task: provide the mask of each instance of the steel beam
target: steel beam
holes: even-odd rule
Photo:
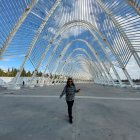
[[[24,65],[26,62],[32,51],[32,50],[34,47],[37,41],[39,36],[44,28],[47,22],[50,17],[54,12],[56,8],[57,8],[61,1],[62,0],[57,0],[54,5],[49,12],[42,22],[35,35],[31,43],[24,59],[22,64],[21,65],[20,69],[16,76],[14,81],[14,85],[16,85],[23,69]]]
[[[140,68],[140,59],[132,44],[131,43],[126,34],[123,30],[121,26],[118,21],[117,21],[113,15],[109,10],[110,9],[107,9],[101,1],[102,0],[96,0],[96,1],[102,9],[109,17],[114,24],[118,30],[120,34],[126,43],[131,53],[134,57],[136,61]],[[132,87],[133,86],[133,82],[131,78],[132,77],[129,77],[131,82]]]
[[[22,24],[28,15],[31,11],[35,5],[37,1],[38,0],[32,0],[31,4],[28,5],[23,13],[19,18],[17,22],[7,37],[3,45],[2,44],[2,48],[0,50],[0,56],[1,58],[3,54],[12,40],[15,35]]]

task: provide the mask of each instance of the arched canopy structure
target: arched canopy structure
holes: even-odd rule
[[[18,85],[23,69],[33,71],[33,75],[30,79],[30,84],[34,84],[34,79],[39,71],[43,72],[41,80],[42,82],[46,73],[60,77],[66,77],[70,76],[75,77],[75,73],[77,73],[76,79],[83,80],[81,75],[85,75],[83,79],[92,80],[96,83],[106,83],[114,85],[117,80],[119,84],[123,86],[122,79],[127,79],[131,86],[136,86],[132,79],[140,78],[140,7],[140,0],[135,1],[133,0],[115,0],[111,1],[105,0],[29,0],[18,1],[12,0],[10,2],[6,1],[0,1],[0,7],[1,11],[0,18],[1,19],[0,26],[0,58],[1,60],[0,65],[7,63],[7,66],[19,68],[11,87]],[[133,64],[134,70],[130,69]],[[12,61],[16,62],[12,66]]]

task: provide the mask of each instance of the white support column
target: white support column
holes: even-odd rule
[[[64,68],[67,61],[65,61],[59,73],[61,75]],[[56,69],[56,71],[55,74],[57,71]]]
[[[97,74],[101,71],[96,69],[98,67],[94,65],[96,64],[92,63],[95,62],[93,60],[89,60],[91,65],[93,66],[90,68],[94,69],[92,70],[95,76],[94,77],[95,81],[98,81],[94,83],[103,84],[105,84],[104,81],[105,80],[101,78],[100,75]]]
[[[91,71],[93,76],[93,78],[95,81],[100,80],[96,78],[98,78],[98,74],[96,73],[98,73],[95,69],[91,62],[93,60],[90,60]]]
[[[47,69],[50,64],[51,60],[51,57],[49,57],[49,59],[44,71],[41,77],[40,81],[42,81]],[[60,55],[58,59],[57,60],[58,63],[59,61],[60,60],[62,56]],[[59,64],[55,63],[57,64],[56,68],[57,68]]]
[[[100,74],[101,75],[98,75],[101,81],[100,85],[101,84],[107,84],[106,80],[102,73],[102,71],[97,64],[93,61],[91,62],[97,67],[95,67]]]
[[[118,81],[119,81],[120,85],[122,85],[122,82],[116,70],[109,57],[104,47],[100,42],[98,38],[94,33],[93,35],[94,37],[97,42],[104,53],[106,57],[112,68],[115,74]]]
[[[48,67],[49,66],[54,54],[55,54],[55,52],[58,47],[59,46],[62,39],[63,38],[60,38],[57,44],[54,48],[53,54],[50,56],[49,56],[47,64],[45,69],[43,73],[43,76],[45,74]],[[62,57],[62,55],[60,53],[59,59],[58,57],[57,62],[59,62],[59,61]],[[64,49],[63,53],[62,54],[66,54],[65,53],[67,49],[67,45]],[[68,43],[68,45],[69,45],[69,44]],[[57,63],[56,62],[56,64],[57,64]],[[57,67],[57,66],[56,65],[56,67]],[[41,79],[42,79],[42,78],[41,77]]]
[[[94,55],[100,66],[106,78],[108,79],[107,74],[106,76],[106,72],[109,76],[109,73],[105,65],[104,64],[100,59],[97,53],[93,48],[88,45],[90,44],[87,44],[87,41],[86,43],[90,48]],[[105,68],[105,72],[104,70]],[[102,65],[101,66],[101,64],[102,64]],[[104,68],[103,69],[103,67],[104,67]],[[109,83],[109,80],[108,81]],[[113,83],[113,82],[112,81],[112,83]]]
[[[105,70],[107,73],[109,77],[112,82],[113,85],[115,85],[114,81],[109,71],[103,61],[101,59],[101,62],[103,66],[105,69]],[[96,51],[96,53],[97,53],[97,52]],[[99,57],[99,56],[98,55],[98,57]]]
[[[49,65],[49,66],[52,59],[56,49],[57,49],[58,46],[60,45],[60,42],[61,42],[62,38],[59,39],[59,41],[58,41],[57,45],[54,48],[53,54],[51,56],[49,56],[49,58],[48,58],[48,62],[42,76],[41,79],[43,79],[43,76],[46,73],[46,71]],[[67,47],[66,48],[64,48],[64,50],[62,54],[65,54],[66,51],[67,51]],[[58,63],[60,59],[62,58],[62,55],[60,54],[59,58],[57,60]],[[58,65],[56,66],[57,69]],[[56,35],[57,36],[57,35]],[[68,44],[69,45],[69,44]],[[57,64],[57,63],[56,63]]]
[[[53,42],[50,42],[50,43],[46,48],[44,52],[41,57],[40,61],[39,61],[38,65],[37,65],[35,70],[38,71],[38,70],[46,55],[49,49],[50,49]],[[48,66],[52,59],[55,52],[57,48],[56,46],[58,45],[56,45],[54,50],[51,51],[54,51],[51,53],[53,54],[49,56],[48,61],[48,65],[46,67]],[[36,74],[36,72],[34,72],[31,79],[30,84],[34,84],[32,83],[34,78],[35,78]],[[59,40],[57,44],[59,44],[61,40]],[[55,36],[53,40],[55,40],[55,37],[57,36]]]
[[[123,38],[127,44],[127,45],[129,48],[129,49],[133,55],[136,61],[140,68],[140,59],[138,55],[134,49],[130,41],[127,37],[127,36],[119,24],[110,11],[106,8],[105,7],[103,3],[99,0],[96,0],[96,1],[99,5],[110,18],[114,24],[117,28],[120,34]],[[122,71],[123,70],[131,85],[132,86],[134,86],[134,84],[130,76],[124,67],[123,69],[122,67]],[[121,61],[120,59],[119,62]]]
[[[19,18],[17,22],[7,37],[6,40],[2,46],[2,48],[0,50],[0,56],[1,58],[3,54],[12,40],[15,35],[22,24],[26,18],[33,8],[37,2],[37,0],[32,0],[31,4],[28,5],[25,10]]]
[[[112,14],[104,5],[101,1],[102,0],[96,0],[96,1],[99,5],[109,17],[117,28],[120,34],[126,43],[128,47],[135,59],[139,67],[140,67],[140,58],[134,48],[127,36],[125,32],[124,32],[122,28],[118,22]]]
[[[106,56],[106,57],[109,62],[111,66],[113,71],[114,71],[114,75],[115,74],[118,81],[119,81],[120,85],[122,85],[122,82],[114,66],[110,60],[105,50],[103,50]],[[103,47],[101,48],[103,49]]]
[[[14,83],[15,88],[16,86],[16,85],[23,69],[24,67],[24,65],[26,62],[31,53],[31,52],[35,45],[37,41],[40,34],[44,28],[46,24],[46,23],[50,17],[54,12],[56,8],[57,8],[61,1],[62,0],[57,0],[54,5],[49,12],[45,18],[42,22],[35,35],[29,47],[28,52],[27,52],[22,64],[21,65],[20,69],[15,78]],[[12,87],[8,87],[11,88],[13,88],[13,84]]]
[[[119,57],[118,57],[114,51],[114,49],[112,49],[112,48],[108,42],[107,42],[105,38],[104,41],[107,45],[114,55],[119,64],[123,71],[128,80],[129,81],[131,86],[132,86],[133,88],[134,84],[130,76],[124,66],[122,62]]]
[[[65,61],[63,66],[62,67],[61,71],[58,73],[58,75],[61,75],[61,72],[63,69],[65,65],[66,61]],[[54,73],[56,74],[56,73],[58,69],[58,66],[56,70]],[[52,82],[54,79],[54,78],[50,81]]]
[[[92,74],[93,78],[95,79],[97,76],[98,75],[94,72],[96,72],[93,66],[92,65],[91,61],[90,63],[91,60],[90,59],[86,60],[87,59],[83,59],[81,60],[85,62],[85,64],[86,64],[91,68],[89,69]],[[89,60],[89,61],[88,62],[88,60]]]

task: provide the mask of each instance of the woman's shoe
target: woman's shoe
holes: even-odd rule
[[[70,118],[69,121],[71,124],[73,123],[72,118]]]

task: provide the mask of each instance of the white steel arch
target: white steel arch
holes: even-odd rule
[[[20,27],[21,25],[24,21],[28,15],[31,11],[33,7],[34,7],[37,2],[37,0],[32,0],[30,4],[28,5],[27,6],[25,10],[21,16],[19,18],[17,22],[14,27],[13,27],[11,31],[7,37],[0,50],[0,57],[2,57],[2,55],[10,43],[13,38]]]
[[[119,23],[115,18],[111,12],[112,11],[108,11],[110,10],[106,8],[105,7],[101,0],[96,0],[99,5],[109,17],[113,22],[114,24],[117,28],[122,37],[125,41],[129,49],[134,57],[136,61],[140,68],[140,59],[138,55],[130,41],[125,33]]]
[[[61,34],[67,30],[68,29],[75,26],[83,26],[90,30],[90,31],[94,30],[102,39],[103,43],[104,41],[105,43],[109,48],[112,52],[118,61],[120,65],[120,66],[122,69],[124,73],[128,79],[132,87],[133,86],[134,86],[133,82],[131,78],[128,73],[123,64],[112,48],[104,37],[92,24],[85,21],[72,21],[68,23],[63,26],[56,34],[52,40],[53,41]],[[45,56],[45,54],[48,50],[52,43],[48,45],[45,52],[44,52],[43,56]],[[20,69],[20,74],[22,70],[22,69]],[[23,68],[24,65],[22,65],[22,68]],[[17,75],[18,78],[20,75]],[[39,61],[42,62],[42,61],[43,60]],[[16,83],[17,82],[13,83],[16,84]],[[35,70],[35,72],[34,75],[36,72]]]
[[[99,57],[98,54],[91,46],[87,41],[79,39],[76,40],[74,40],[71,44],[76,41],[80,41],[85,43],[92,52],[98,62],[99,65],[102,71],[106,71],[104,73],[106,76],[107,79],[107,74],[113,83],[114,85],[114,82],[108,70],[104,64]]]
[[[85,21],[74,21],[70,22],[64,25],[62,29],[58,31],[56,35],[53,40],[59,36],[59,34],[61,34],[66,30],[69,28],[73,27],[74,26],[83,26],[90,30],[94,36],[95,37],[96,37],[96,40],[97,38],[91,29],[93,29],[95,32],[99,34],[103,41],[109,48],[112,52],[118,61],[120,65],[120,66],[122,69],[124,73],[128,79],[131,85],[131,86],[135,86],[134,85],[131,78],[128,73],[126,69],[125,68],[125,67],[118,56],[116,54],[113,49],[109,44],[102,34],[91,24]],[[58,41],[58,45],[59,43],[61,39]],[[100,45],[101,46],[103,50],[103,48],[101,45],[101,42]],[[120,82],[122,81],[120,80],[119,80]],[[49,49],[48,46],[47,48]],[[99,41],[98,42],[99,44]],[[105,50],[104,51],[105,53]]]

